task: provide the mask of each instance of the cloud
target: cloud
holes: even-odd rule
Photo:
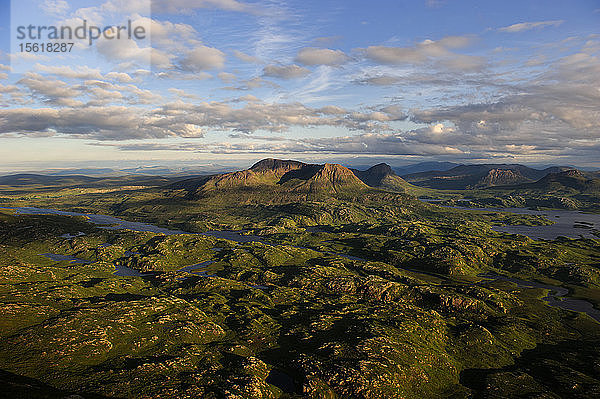
[[[168,91],[175,96],[179,98],[182,98],[195,100],[199,98],[196,94],[189,93],[184,90],[176,88],[169,88]]]
[[[256,89],[266,87],[272,88],[276,88],[280,87],[280,86],[272,82],[266,80],[260,77],[255,77],[250,79],[242,81],[240,86],[234,86],[224,87],[224,89],[229,90],[244,90],[242,91]]]
[[[102,140],[126,140],[144,138],[160,138],[176,136],[184,137],[191,136],[200,137],[205,130],[238,132],[248,134],[258,131],[284,132],[294,126],[304,127],[331,126],[343,127],[350,130],[375,131],[389,130],[387,123],[405,118],[398,107],[386,107],[366,112],[351,112],[335,106],[316,109],[298,103],[272,104],[261,102],[255,97],[242,98],[246,105],[237,108],[226,102],[204,102],[197,104],[192,104],[181,101],[165,104],[158,108],[146,110],[137,107],[115,106],[106,106],[102,100],[112,96],[112,86],[97,84],[87,91],[87,95],[94,96],[94,100],[83,106],[56,109],[46,108],[39,109],[27,108],[0,110],[0,118],[3,122],[0,128],[0,133],[33,134],[53,132],[81,137],[90,137]],[[153,94],[133,87],[129,87],[130,92],[138,96]],[[61,93],[66,99],[68,94],[78,93]],[[172,91],[175,95],[180,92]]]
[[[554,26],[554,27],[559,26],[565,21],[562,20],[548,20],[550,21],[528,22],[519,23],[497,29],[501,32],[515,33],[537,29],[540,29],[545,27]]]
[[[263,72],[265,76],[274,77],[282,79],[292,79],[304,77],[310,73],[310,71],[303,67],[294,64],[292,65],[284,66],[272,65],[268,65],[264,67]]]
[[[386,75],[378,75],[376,76],[372,76],[366,77],[356,80],[356,83],[363,84],[368,84],[381,86],[385,86],[394,85],[399,83],[403,80],[398,76]]]
[[[337,35],[333,36],[319,37],[315,39],[314,38],[314,42],[318,44],[318,45],[327,46],[331,45],[340,40],[344,37],[343,36]]]
[[[188,51],[184,58],[180,63],[182,68],[187,71],[197,72],[205,70],[216,69],[220,69],[224,67],[225,61],[225,54],[221,51],[215,48],[204,46],[198,46],[192,50]]]
[[[473,70],[480,69],[486,63],[483,58],[474,56],[459,54],[452,51],[454,49],[463,48],[469,46],[473,41],[473,37],[469,36],[448,36],[436,41],[430,40],[425,40],[409,47],[373,46],[357,50],[365,56],[365,57],[380,64],[395,65],[422,65],[428,63],[434,63],[439,66],[451,69],[464,69]]]
[[[59,16],[63,15],[68,11],[70,7],[66,0],[45,0],[39,7],[47,14],[53,16]]]
[[[155,118],[150,114],[140,112],[134,108],[121,106],[99,107],[52,109],[54,108],[28,108],[0,110],[0,119],[6,122],[0,126],[0,133],[15,133],[25,135],[35,135],[40,133],[57,134],[63,134],[81,138],[85,137],[103,140],[116,140],[160,138],[176,136],[185,137],[200,137],[204,134],[199,127],[188,123],[166,123]]]
[[[31,92],[33,96],[40,98],[44,103],[51,104],[58,106],[65,106],[72,107],[82,105],[83,103],[75,98],[80,96],[81,92],[65,82],[57,79],[45,77],[39,74],[32,72],[28,72],[23,75],[23,78],[18,81],[17,84],[27,87]]]
[[[263,63],[259,58],[246,54],[238,50],[234,50],[233,52],[234,56],[242,61],[249,63],[254,63],[259,64]]]
[[[230,73],[226,72],[221,72],[217,75],[219,79],[225,83],[230,83],[234,82],[237,78],[235,74]]]
[[[249,13],[256,13],[259,11],[256,6],[234,0],[152,0],[152,11],[156,13],[187,14],[191,12],[195,9],[204,8],[215,8],[230,11]]]
[[[135,65],[147,67],[152,66],[161,69],[166,69],[173,66],[171,61],[174,56],[158,49],[149,46],[141,47],[138,45],[137,41],[124,39],[120,40],[109,40],[102,38],[96,41],[96,48],[100,54],[110,61],[127,61],[131,69]]]
[[[155,19],[144,17],[137,17],[132,22],[132,26],[140,26],[145,28],[145,32],[151,39],[153,47],[172,52],[182,52],[189,48],[189,46],[194,46],[200,44],[198,38],[199,34],[192,26],[184,23],[175,23],[168,21],[160,21]]]
[[[246,102],[261,102],[261,100],[255,96],[254,95],[248,94],[237,99],[237,101]]]
[[[302,48],[297,55],[295,61],[301,64],[310,66],[319,65],[338,66],[350,60],[350,58],[343,51],[338,50],[311,48]]]
[[[254,5],[234,0],[130,0],[126,1],[122,0],[110,0],[97,7],[89,7],[105,12],[119,12],[133,14],[137,13],[176,14],[189,14],[198,9],[210,8],[236,12],[255,13],[259,11]]]

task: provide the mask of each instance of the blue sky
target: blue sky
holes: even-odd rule
[[[383,160],[395,164],[434,160],[480,163],[568,164],[600,168],[600,1],[459,1],[455,0],[373,1],[329,1],[153,0],[106,1],[31,0],[1,1],[0,33],[0,171],[79,166],[247,164],[266,155],[314,161],[332,160],[361,163]],[[143,41],[98,39],[92,46],[77,41],[71,54],[20,54],[15,27],[26,24],[76,26],[83,20],[105,28],[130,20],[152,35]]]

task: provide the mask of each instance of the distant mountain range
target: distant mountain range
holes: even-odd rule
[[[570,192],[587,194],[594,193],[600,193],[600,175],[597,173],[587,173],[574,169],[554,173],[549,173],[541,179],[533,183],[519,185],[514,188],[529,190],[538,190],[542,192],[549,193],[555,192],[560,193]]]
[[[543,169],[536,169],[517,164],[482,164],[478,165],[460,165],[445,171],[430,171],[410,174],[402,176],[405,180],[414,185],[435,189],[455,190],[476,189],[497,186],[514,185],[518,184],[531,183],[539,180],[551,173],[558,173],[571,168],[565,167],[551,167]]]
[[[397,174],[401,176],[411,174],[423,172],[436,171],[446,171],[461,165],[457,163],[451,162],[444,162],[431,161],[427,162],[422,162],[406,166],[398,167],[394,168],[394,170]]]
[[[166,185],[174,179],[168,179],[158,176],[153,176],[133,175],[113,177],[96,177],[80,175],[73,175],[57,176],[37,174],[15,174],[15,175],[0,176],[0,187],[4,190],[8,190],[17,191],[21,189],[28,189],[35,188],[39,190],[47,190],[59,188],[103,188],[119,186],[159,186]]]
[[[189,193],[205,194],[215,190],[269,186],[277,187],[283,191],[311,193],[330,193],[355,192],[370,188],[383,189],[389,191],[418,195],[429,189],[454,190],[497,188],[517,190],[551,190],[562,187],[583,191],[596,190],[597,181],[600,177],[600,172],[583,172],[567,167],[551,167],[543,169],[536,169],[517,164],[496,164],[458,165],[448,162],[432,162],[416,164],[406,168],[394,169],[389,164],[381,163],[364,170],[348,168],[338,164],[311,164],[298,161],[268,158],[258,162],[248,169],[229,173],[185,175],[179,174],[166,174],[164,178],[152,172],[169,171],[156,167],[130,169],[126,175],[105,177],[100,175],[113,169],[92,169],[99,175],[86,176],[87,169],[78,170],[81,174],[68,175],[57,172],[52,175],[23,173],[0,177],[0,186],[17,188],[26,186],[51,187],[99,187],[129,184],[134,185],[159,186],[185,190]],[[398,170],[418,170],[431,167],[448,170],[424,171],[400,176]],[[137,174],[146,170],[150,175]]]

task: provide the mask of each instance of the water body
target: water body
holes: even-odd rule
[[[86,217],[89,222],[99,225],[98,227],[103,229],[116,230],[124,229],[139,232],[148,232],[167,235],[186,234],[196,234],[187,232],[180,230],[173,230],[139,222],[133,222],[122,220],[112,216],[95,214],[71,212],[49,209],[44,209],[32,207],[0,207],[0,209],[9,209],[14,210],[16,214],[29,215],[46,215],[50,214],[54,215]],[[238,242],[238,243],[259,242],[266,243],[262,237],[251,235],[245,235],[240,231],[209,231],[197,234]]]
[[[516,225],[494,226],[493,231],[524,235],[537,240],[553,240],[559,237],[578,238],[600,238],[593,233],[592,229],[600,230],[600,214],[590,214],[577,211],[557,210],[548,210],[540,211],[523,208],[459,208],[463,209],[491,212],[507,212],[517,214],[544,216],[554,224],[543,226],[528,226]]]
[[[553,240],[559,237],[578,238],[599,238],[592,230],[600,230],[600,214],[595,214],[583,213],[579,211],[559,210],[545,210],[541,211],[524,208],[471,208],[456,206],[452,206],[455,209],[484,212],[495,212],[542,216],[554,223],[552,225],[542,226],[531,226],[515,225],[493,226],[494,231],[507,233],[524,235],[536,240]],[[435,200],[421,200],[425,202],[435,203]]]
[[[75,263],[86,264],[93,263],[90,261],[86,260],[74,257],[74,256],[67,255],[63,255],[48,253],[37,254],[43,256],[50,259],[54,261],[69,261],[69,263]]]
[[[176,270],[179,272],[184,272],[192,274],[203,277],[214,277],[214,275],[210,274],[209,274],[204,270],[201,269],[205,269],[212,264],[216,262],[212,261],[206,261],[196,264],[195,264],[181,268],[182,269]],[[185,279],[185,277],[181,278],[179,279]]]
[[[547,297],[541,298],[551,306],[573,311],[585,313],[592,318],[599,322],[600,322],[600,310],[594,308],[590,302],[584,300],[569,298],[565,296],[570,292],[566,288],[529,281],[510,277],[492,274],[481,274],[478,276],[487,279],[507,281],[514,283],[521,287],[538,288],[548,290]]]

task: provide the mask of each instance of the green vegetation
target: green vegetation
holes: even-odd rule
[[[484,273],[494,273],[567,288],[570,296],[600,305],[600,239],[565,239],[542,241],[492,231],[492,225],[505,222],[538,225],[550,222],[535,216],[460,211],[422,203],[409,195],[376,189],[338,165],[305,168],[272,160],[253,170],[142,189],[119,191],[120,195],[52,190],[53,197],[5,193],[6,206],[32,206],[104,214],[196,233],[211,230],[239,230],[261,237],[261,241],[241,243],[199,234],[163,234],[104,229],[79,217],[47,215],[17,215],[10,210],[0,210],[0,308],[0,375],[8,393],[17,397],[26,385],[33,396],[58,398],[74,393],[88,397],[123,397],[356,398],[493,397],[595,397],[600,393],[598,322],[587,315],[549,306],[543,299],[549,291],[480,276]],[[90,263],[55,261],[38,254],[70,255]],[[112,274],[118,268],[148,273],[143,277],[122,277]],[[179,269],[203,263],[191,270],[205,273],[193,274]]]

